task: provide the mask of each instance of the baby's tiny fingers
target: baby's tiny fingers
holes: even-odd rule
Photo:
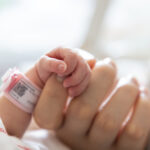
[[[51,75],[52,72],[56,73],[60,74],[58,73],[63,73],[65,71],[67,67],[65,63],[63,62],[65,61],[54,59],[56,58],[51,58],[47,56],[42,56],[41,58],[36,65],[37,69],[37,71],[41,80],[45,83],[50,75]]]
[[[65,88],[66,87],[67,88],[68,87],[75,86],[79,84],[83,81],[86,76],[86,75],[90,73],[90,69],[88,65],[88,64],[85,63],[84,60],[80,60],[76,68],[76,69],[71,76],[65,79],[63,84]]]
[[[79,85],[69,88],[69,90],[68,91],[70,96],[75,97],[80,95],[85,89],[88,85],[89,82],[88,82],[91,76],[91,75],[89,72],[84,79]]]
[[[59,74],[62,76],[66,76],[71,74],[75,69],[77,65],[78,59],[77,54],[70,49],[68,48],[59,47],[59,48],[54,49],[54,50],[47,54],[47,56],[55,58],[57,58],[64,61],[66,63],[67,67],[67,70],[66,68],[65,72]]]
[[[67,67],[64,61],[53,58],[46,56],[42,56],[39,62],[38,63],[39,68],[44,68],[42,69],[48,72],[63,73],[66,69]]]
[[[90,53],[84,50],[77,48],[76,48],[73,50],[87,62],[91,69],[93,69],[96,63],[96,59],[95,59],[94,55],[93,55]]]

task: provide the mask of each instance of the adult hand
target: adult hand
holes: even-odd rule
[[[83,94],[78,97],[74,98],[66,108],[67,97],[64,89],[60,88],[60,83],[54,84],[58,82],[55,77],[49,79],[39,100],[44,102],[47,98],[51,103],[54,95],[56,100],[51,108],[50,103],[47,105],[43,103],[42,110],[40,110],[41,107],[38,103],[37,108],[36,106],[34,115],[36,116],[37,123],[42,127],[49,129],[55,129],[57,136],[67,145],[71,148],[75,150],[132,150],[142,150],[145,146],[149,131],[150,127],[150,122],[148,118],[150,114],[150,97],[148,91],[144,89],[139,90],[139,86],[137,82],[134,78],[124,78],[117,81],[116,74],[117,70],[114,62],[109,59],[105,59],[105,60],[97,62],[97,63],[92,72],[92,77],[89,85],[87,89]],[[53,91],[50,87],[53,82]],[[58,90],[61,92],[57,95]],[[127,116],[131,116],[127,119]],[[95,65],[91,65],[92,67]]]

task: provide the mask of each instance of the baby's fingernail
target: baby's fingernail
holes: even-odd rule
[[[74,93],[72,90],[68,90],[69,96],[73,97]]]
[[[65,88],[68,88],[69,86],[67,82],[64,82],[63,85]]]
[[[58,67],[59,71],[64,72],[66,69],[66,65],[64,64],[60,64]]]

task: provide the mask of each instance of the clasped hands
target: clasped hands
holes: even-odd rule
[[[102,60],[96,62],[92,55],[82,51],[78,50],[78,52],[85,60],[89,65],[91,69],[91,76],[90,81],[86,90],[82,94],[78,96],[73,98],[72,100],[68,100],[68,94],[66,88],[63,87],[62,82],[63,79],[54,74],[47,81],[34,112],[34,117],[39,126],[43,128],[48,129],[55,130],[56,136],[69,147],[74,150],[144,150],[148,139],[150,127],[150,97],[148,89],[144,87],[142,87],[134,77],[129,77],[117,78],[117,68],[114,62],[109,58]]]

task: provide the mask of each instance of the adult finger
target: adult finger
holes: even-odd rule
[[[125,150],[129,149],[136,150],[143,150],[145,147],[147,139],[149,134],[150,128],[150,121],[149,116],[150,118],[150,99],[149,92],[148,94],[145,90],[141,92],[139,98],[135,107],[135,112],[134,110],[133,116],[127,125],[122,132],[119,138],[118,137],[117,149],[120,150]]]
[[[116,68],[114,64],[110,59],[106,59],[106,60],[98,62],[94,69],[93,70],[91,79],[89,84],[88,87],[84,93],[72,100],[67,111],[64,125],[57,133],[60,138],[67,141],[79,141],[80,137],[85,136],[97,111],[99,106],[103,101],[105,97],[111,89],[115,81],[116,77]],[[71,139],[69,138],[72,137]]]
[[[107,150],[111,147],[117,136],[120,130],[120,128],[126,117],[132,107],[132,106],[136,101],[139,92],[138,87],[138,85],[134,78],[125,78],[120,80],[116,88],[113,92],[111,96],[106,100],[108,101],[103,108],[101,108],[96,117],[89,133],[89,139],[94,145],[95,149],[100,149]]]
[[[67,90],[63,87],[62,82],[61,83],[59,78],[55,75],[53,75],[48,79],[37,104],[34,111],[34,116],[35,120],[40,127],[47,129],[58,129],[61,125],[63,121],[64,116],[63,114],[67,101],[68,93],[67,95]]]

